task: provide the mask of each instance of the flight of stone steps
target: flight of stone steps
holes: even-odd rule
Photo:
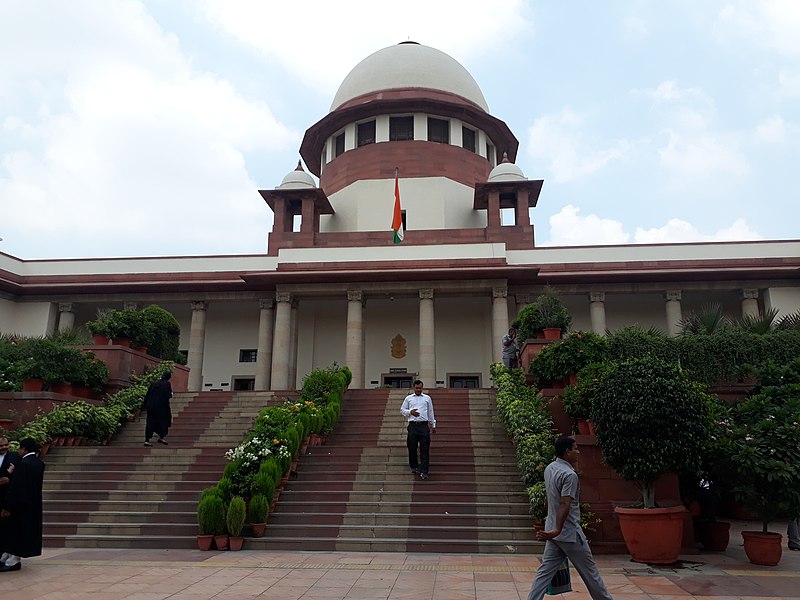
[[[51,449],[44,459],[47,465],[44,489],[44,544],[51,547],[186,548],[196,547],[196,506],[200,491],[218,481],[226,464],[224,451],[240,443],[260,409],[276,401],[274,394],[268,392],[212,393],[199,394],[177,393],[172,400],[173,425],[167,437],[169,445],[154,444],[152,448],[144,447],[145,414],[126,426],[106,447],[60,447]]]
[[[496,416],[494,390],[435,389],[431,392],[439,428],[432,438],[430,479],[424,481],[410,472],[406,444],[406,423],[399,410],[407,390],[350,390],[343,401],[341,417],[326,445],[310,448],[309,453],[301,458],[297,478],[289,481],[274,512],[269,517],[266,537],[247,541],[247,549],[321,550],[402,552],[537,553],[544,547],[535,540],[525,489],[517,469],[514,450]]]

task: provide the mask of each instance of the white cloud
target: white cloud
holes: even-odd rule
[[[733,241],[756,240],[762,239],[761,235],[750,228],[745,219],[739,218],[729,227],[723,228],[712,234],[704,234],[699,231],[690,223],[680,219],[670,219],[666,225],[660,228],[653,228],[649,229],[637,228],[634,238],[636,243],[645,244],[687,242],[718,241]]]
[[[579,214],[581,209],[569,203],[549,219],[550,229],[550,239],[539,245],[550,246],[617,245],[630,243],[645,244],[715,241],[738,241],[763,239],[759,233],[751,229],[745,219],[739,218],[729,226],[710,234],[701,233],[695,226],[688,222],[677,218],[670,219],[664,227],[648,229],[637,227],[631,243],[631,236],[620,221],[591,214],[584,216]]]
[[[740,142],[736,136],[707,132],[698,132],[682,133],[667,129],[668,142],[659,152],[661,164],[674,178],[693,181],[683,181],[682,185],[689,185],[697,180],[712,179],[722,174],[741,176],[750,172],[748,161],[740,148]]]
[[[485,55],[489,49],[505,47],[514,36],[530,25],[526,16],[527,9],[523,0],[499,0],[489,3],[478,0],[407,0],[400,5],[369,0],[351,0],[345,3],[331,2],[308,2],[301,8],[293,3],[246,0],[205,0],[203,5],[207,19],[244,44],[257,49],[280,63],[290,72],[312,87],[321,87],[324,95],[331,96],[348,72],[364,57],[377,50],[409,39],[435,47],[462,60]],[[454,15],[469,15],[454,23]]]
[[[0,110],[3,133],[0,146],[0,197],[7,248],[24,257],[41,256],[36,237],[45,235],[60,256],[94,256],[98,246],[115,247],[113,254],[162,254],[167,247],[171,253],[263,252],[272,217],[245,165],[244,152],[293,152],[301,135],[279,123],[265,103],[241,96],[228,82],[215,75],[195,70],[172,35],[162,30],[138,2],[129,2],[52,4],[50,11],[29,9],[26,3],[17,4],[16,27],[35,33],[30,40],[17,39],[20,65],[1,60],[2,91],[26,98],[30,106],[10,106]],[[69,23],[69,36],[47,35],[63,22]],[[51,56],[62,74],[53,77]],[[14,33],[8,24],[0,33]]]
[[[784,120],[780,115],[773,115],[757,125],[755,132],[755,139],[761,143],[777,144],[785,142],[787,138],[787,125]]]
[[[598,142],[587,138],[583,133],[584,118],[566,106],[559,114],[543,116],[536,120],[528,131],[528,146],[530,155],[533,159],[545,162],[548,169],[552,172],[555,182],[565,182],[581,178],[600,171],[613,161],[624,158],[632,151],[636,144],[626,139]]]
[[[719,13],[719,22],[722,27],[722,35],[747,39],[763,47],[768,48],[788,57],[800,57],[800,3],[795,0],[762,0],[752,1],[738,0],[725,6]]]
[[[624,18],[622,22],[623,34],[626,39],[632,41],[640,41],[649,37],[650,32],[646,22],[642,18],[630,15]]]
[[[622,223],[592,214],[585,216],[579,216],[580,208],[568,203],[558,213],[550,217],[550,239],[542,245],[549,246],[562,246],[608,244],[624,244],[629,241],[630,235],[624,232]]]
[[[778,83],[779,87],[778,92],[779,97],[784,98],[791,98],[789,99],[800,97],[800,71],[796,70],[791,70],[781,69],[778,74]]]

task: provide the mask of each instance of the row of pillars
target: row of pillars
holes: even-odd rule
[[[255,390],[285,390],[294,386],[297,371],[298,303],[290,292],[276,292],[275,298],[261,299],[259,321],[255,381]],[[364,329],[363,318],[364,296],[362,290],[349,290],[347,294],[347,312],[345,362],[351,369],[353,376],[351,388],[363,388],[365,379],[364,366]],[[419,378],[433,387],[436,377],[434,301],[434,290],[430,288],[418,289],[419,302]],[[201,391],[208,301],[192,301],[187,364],[190,370],[188,385],[189,391]],[[507,332],[509,325],[509,309],[507,287],[492,288],[492,340],[498,340]],[[670,335],[677,335],[682,317],[680,290],[666,290],[665,295],[667,330]],[[591,329],[602,336],[606,329],[605,292],[591,292],[590,297]],[[742,315],[759,316],[758,289],[742,289]],[[74,328],[75,316],[73,303],[59,303],[59,331]],[[502,346],[493,342],[493,362],[502,362]],[[126,303],[125,308],[136,307],[131,303]]]

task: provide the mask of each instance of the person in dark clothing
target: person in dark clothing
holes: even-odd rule
[[[8,439],[4,437],[0,437],[0,507],[2,507],[8,488],[10,481],[11,473],[19,461],[19,454],[9,450],[9,443]],[[9,557],[5,547],[4,519],[0,519],[0,553],[3,553],[0,557],[0,565],[4,563]]]
[[[21,559],[41,555],[43,523],[42,512],[42,491],[45,466],[36,453],[38,449],[36,442],[30,438],[25,438],[20,443],[20,453],[22,457],[12,470],[9,485],[0,512],[0,517],[4,522],[6,533],[5,550],[7,557],[0,567],[0,572],[21,570]]]
[[[146,421],[145,440],[144,445],[148,447],[152,446],[151,439],[154,433],[158,436],[158,443],[167,445],[165,438],[171,425],[172,419],[170,400],[173,394],[170,382],[171,372],[165,372],[161,379],[150,384],[144,400],[144,408],[147,412]]]

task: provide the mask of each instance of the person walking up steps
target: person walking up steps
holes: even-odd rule
[[[150,384],[144,400],[144,407],[147,411],[145,437],[144,446],[152,447],[151,439],[154,433],[159,436],[157,442],[167,446],[166,436],[171,425],[172,419],[170,400],[173,394],[170,382],[171,372],[165,372],[160,380]]]

